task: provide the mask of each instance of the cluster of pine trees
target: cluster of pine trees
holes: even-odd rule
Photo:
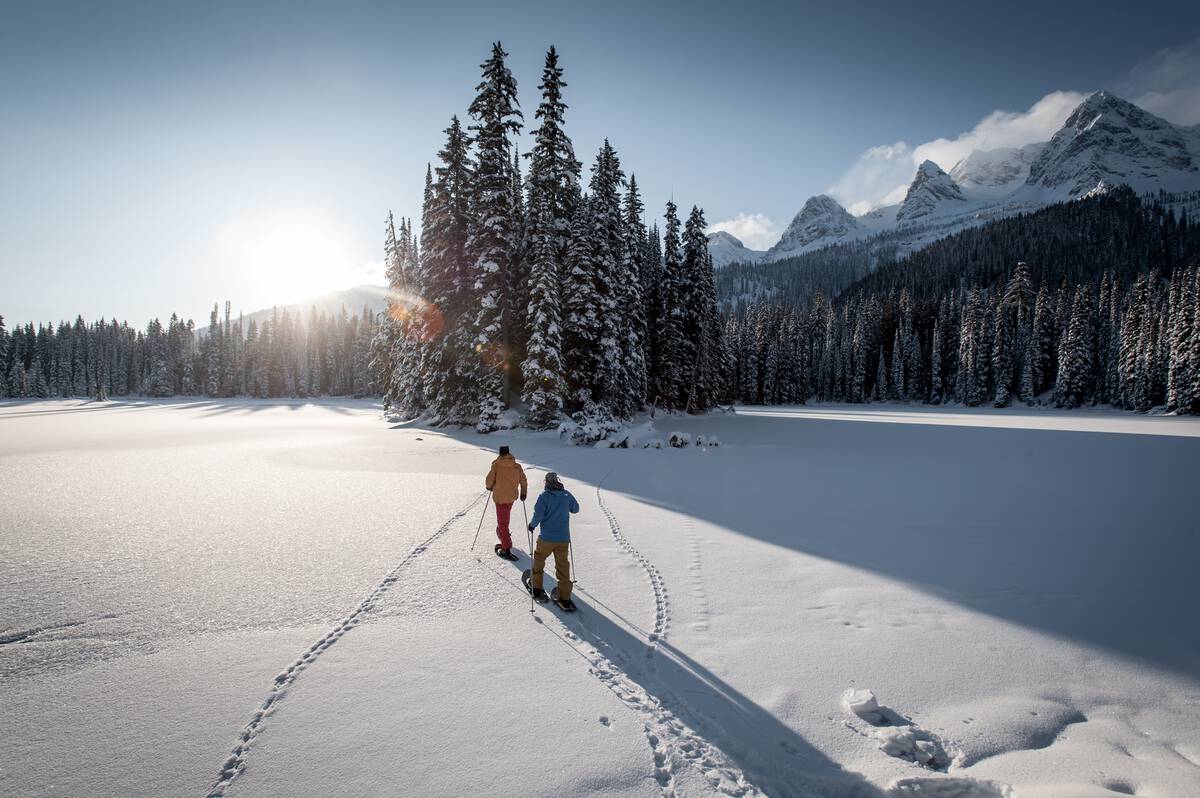
[[[667,203],[664,229],[647,225],[635,176],[626,177],[615,149],[606,140],[592,163],[586,189],[581,185],[583,168],[564,129],[563,73],[553,46],[546,55],[526,175],[513,140],[523,126],[516,83],[505,64],[506,52],[498,42],[483,65],[467,128],[454,116],[435,168],[427,169],[419,241],[411,221],[386,221],[385,248],[391,299],[374,346],[386,407],[408,417],[423,415],[443,424],[474,423],[482,432],[496,429],[506,408],[521,408],[525,423],[538,429],[553,426],[567,413],[579,420],[627,417],[648,405],[699,413],[713,406],[723,389],[727,367],[703,212],[694,206],[682,226],[674,203]]]
[[[727,357],[732,366],[727,398],[750,403],[801,403],[809,399],[838,402],[901,401],[1007,406],[1016,401],[1070,408],[1099,403],[1140,411],[1160,407],[1176,413],[1200,414],[1200,268],[1177,267],[1172,273],[1142,272],[1126,283],[1111,271],[1093,280],[1038,284],[1025,263],[1019,263],[1006,278],[988,287],[952,288],[938,296],[910,294],[908,288],[849,292],[832,304],[820,295],[798,306],[762,303],[745,306],[726,320]]]
[[[165,328],[157,318],[141,330],[120,322],[102,320],[88,324],[80,317],[73,323],[16,326],[10,334],[0,316],[0,397],[89,397],[103,400],[113,396],[311,397],[323,395],[369,395],[375,390],[370,364],[370,345],[378,330],[375,315],[365,308],[360,316],[317,314],[314,308],[306,325],[299,316],[277,310],[260,324],[231,318],[227,301],[223,320],[214,305],[206,335],[199,335],[192,320],[185,322],[173,314]]]

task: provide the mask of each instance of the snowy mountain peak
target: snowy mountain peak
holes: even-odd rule
[[[960,202],[965,200],[961,188],[940,166],[930,160],[925,160],[919,167],[896,217],[898,223],[908,222],[928,216],[940,210],[939,206],[945,202]]]
[[[744,263],[755,262],[762,258],[763,252],[747,248],[740,239],[725,231],[716,231],[707,235],[708,249],[713,259],[714,267],[718,268],[734,262],[740,262]]]
[[[1018,148],[1008,147],[989,150],[973,150],[950,170],[949,175],[969,196],[984,198],[998,197],[1013,191],[1027,180],[1031,166],[1046,145],[1043,141]]]
[[[1189,134],[1166,121],[1106,91],[1099,91],[1086,98],[1074,111],[1032,164],[1027,185],[1062,199],[1078,197],[1091,191],[1102,182],[1110,185],[1127,184],[1138,190],[1194,185],[1200,172],[1188,144]]]
[[[832,197],[822,194],[810,198],[788,226],[779,242],[768,251],[766,256],[768,260],[774,260],[802,252],[817,242],[824,245],[846,237],[860,230],[860,225],[857,219]]]

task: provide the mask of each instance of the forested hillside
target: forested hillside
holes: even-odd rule
[[[1006,406],[1015,401],[1070,407],[1100,403],[1137,410],[1159,407],[1186,414],[1200,411],[1200,283],[1200,231],[1183,208],[1194,198],[1165,196],[1143,201],[1126,188],[1105,195],[1049,208],[959,233],[905,259],[886,263],[847,287],[831,301],[824,294],[775,292],[767,302],[737,303],[727,322],[731,398],[757,403],[802,402],[809,399],[856,402],[890,400]]]

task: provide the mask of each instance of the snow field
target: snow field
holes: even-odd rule
[[[21,675],[0,685],[6,708],[0,788],[20,794],[203,795],[226,770],[225,796],[320,794],[523,795],[1022,796],[1189,795],[1200,780],[1200,641],[1183,631],[1200,596],[1191,572],[1200,548],[1191,490],[1200,421],[1101,414],[903,408],[740,408],[736,415],[663,419],[657,428],[720,438],[720,448],[602,450],[563,447],[552,434],[443,432],[324,409],[238,409],[223,413],[150,407],[113,413],[107,423],[133,437],[178,436],[192,462],[212,457],[257,488],[229,494],[228,502],[267,524],[221,526],[218,545],[239,549],[247,577],[260,573],[259,618],[248,609],[241,630],[173,633],[119,569],[152,541],[146,532],[108,541],[97,593],[126,599],[59,612],[69,588],[54,569],[80,576],[106,525],[129,525],[120,471],[110,472],[101,495],[79,498],[98,518],[76,531],[33,502],[10,503],[0,520],[23,519],[44,537],[64,534],[82,551],[22,579],[36,601],[8,602],[25,622],[0,626],[0,663]],[[494,557],[491,507],[472,553],[482,476],[500,443],[509,443],[530,474],[532,500],[546,470],[556,470],[583,506],[574,523],[578,615],[530,605],[518,578],[528,559],[509,564]],[[184,565],[200,559],[186,520],[211,483],[148,444],[118,460],[171,529],[181,563],[156,580],[192,598],[195,614],[221,619],[247,581],[200,580]],[[44,428],[4,440],[0,463],[8,479],[24,479],[58,442]],[[60,646],[92,656],[97,641],[38,638],[104,630],[119,645],[143,625],[146,644],[85,665]],[[79,473],[129,444],[105,440],[88,419],[73,436],[67,413],[65,439],[94,438]],[[275,692],[241,757],[228,769],[231,749]],[[35,544],[5,526],[7,552]],[[520,508],[514,508],[515,547],[527,549]],[[49,652],[40,660],[13,659],[16,646]],[[846,691],[870,691],[876,703],[843,702]],[[270,630],[292,605],[294,623]],[[153,558],[141,566],[152,577],[164,567]],[[143,766],[149,749],[162,766]]]

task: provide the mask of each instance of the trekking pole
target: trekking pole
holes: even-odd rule
[[[529,526],[527,511],[525,501],[522,499],[522,507],[525,520],[525,525],[527,530],[528,552],[531,559],[530,580],[530,614],[535,612],[533,591],[532,586],[533,550],[532,531]]]
[[[579,586],[579,582],[578,575],[573,555],[574,547],[573,542],[569,540],[568,543],[568,550],[570,561],[571,572],[573,580],[573,584],[577,587]]]
[[[471,550],[473,553],[482,525],[483,521],[486,516],[486,512],[490,502],[491,497],[491,493],[489,490],[488,498],[485,502],[485,506],[478,526],[476,534],[471,546]]]

